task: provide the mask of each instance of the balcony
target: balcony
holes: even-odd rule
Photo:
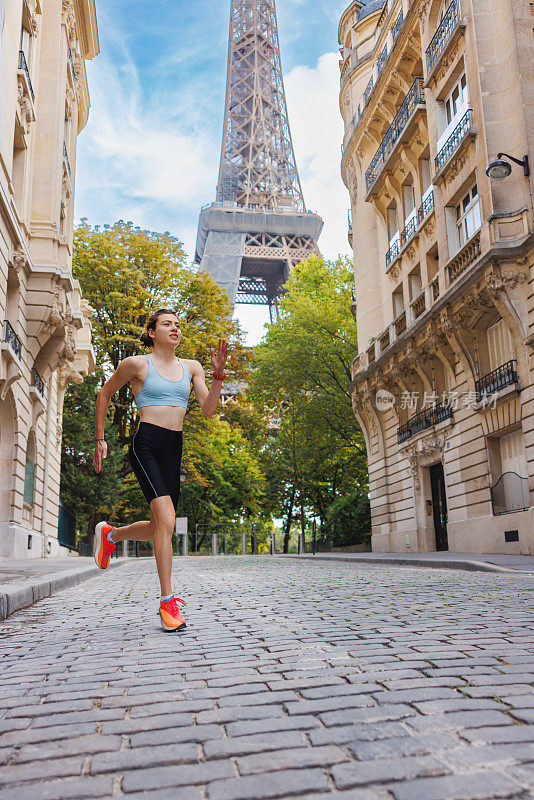
[[[409,216],[405,223],[405,226],[403,230],[400,235],[400,245],[402,249],[417,232],[417,220],[416,215],[414,209],[413,215]]]
[[[76,89],[76,79],[74,67],[74,63],[71,48],[69,43],[67,46],[67,50],[68,60],[70,65],[71,73],[74,89]]]
[[[374,80],[372,76],[368,83],[363,95],[364,106],[366,105],[368,101],[374,86]]]
[[[382,141],[366,172],[366,190],[368,198],[373,188],[384,169],[397,144],[410,134],[410,125],[418,110],[425,106],[424,92],[422,78],[416,78],[409,90],[392,123]]]
[[[480,231],[474,235],[454,257],[447,266],[447,272],[449,284],[451,283],[461,274],[479,257],[481,250]]]
[[[441,404],[421,411],[416,414],[403,425],[398,428],[398,442],[401,444],[420,432],[428,429],[448,419],[452,419],[452,409],[450,405],[446,404]]]
[[[67,143],[63,142],[63,157],[66,167],[67,172],[70,179],[72,180],[71,171],[68,155],[66,144]]]
[[[414,319],[416,319],[422,315],[426,309],[426,294],[424,289],[415,299],[410,306]]]
[[[475,387],[477,402],[481,403],[486,398],[490,395],[494,395],[502,389],[511,385],[516,385],[518,381],[517,364],[516,360],[510,360],[496,369],[481,378],[475,382]]]
[[[451,39],[460,21],[460,4],[459,0],[452,0],[426,51],[426,55],[427,75],[430,75],[433,71]]]
[[[22,343],[9,321],[6,319],[4,323],[4,330],[3,343],[6,344],[19,362],[22,360]]]
[[[403,14],[403,10],[401,9],[392,27],[392,37],[394,43],[397,38],[402,26],[404,18]]]
[[[45,385],[43,380],[37,370],[34,367],[32,370],[32,381],[31,385],[43,399],[45,390]]]
[[[28,90],[33,104],[35,101],[35,95],[31,81],[29,71],[25,54],[23,50],[19,50],[19,62],[18,66],[19,70],[23,72],[27,82]]]
[[[386,253],[386,269],[395,261],[400,254],[400,238],[397,234],[397,238],[394,239]]]
[[[468,137],[476,132],[472,124],[472,110],[468,109],[462,117],[457,125],[443,146],[439,151],[435,159],[435,169],[436,173],[434,180],[442,171],[459,147]]]
[[[377,77],[381,73],[384,66],[387,60],[388,54],[387,45],[385,45],[379,57],[377,64]]]
[[[431,186],[427,190],[423,196],[421,205],[418,210],[417,215],[417,223],[419,227],[424,220],[432,210],[434,207],[434,196],[433,187]]]
[[[396,318],[394,322],[395,335],[398,337],[406,330],[407,324],[406,311],[402,311]]]

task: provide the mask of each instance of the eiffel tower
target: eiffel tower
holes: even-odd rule
[[[275,0],[231,0],[226,100],[221,156],[216,199],[202,208],[199,218],[195,258],[200,270],[209,273],[227,293],[231,304],[240,303],[268,305],[272,322],[278,315],[278,303],[291,266],[319,252],[317,243],[324,221],[316,214],[306,210],[291,139],[281,65],[275,5]]]

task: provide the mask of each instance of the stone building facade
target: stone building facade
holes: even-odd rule
[[[534,134],[534,10],[527,0],[373,0],[364,5],[356,0],[347,7],[340,21],[341,69],[340,107],[345,127],[341,170],[350,194],[352,218],[348,237],[353,247],[359,351],[353,363],[353,408],[365,434],[368,449],[374,550],[534,553],[534,343],[532,178],[523,158],[530,153]],[[486,169],[502,150],[517,160],[506,178],[489,177]]]
[[[99,52],[94,0],[0,0],[0,335],[0,557],[39,557],[69,552],[58,543],[58,510],[63,398],[69,381],[80,381],[94,366],[90,321],[92,310],[81,296],[80,287],[71,272],[76,139],[88,118],[89,98],[84,62]]]

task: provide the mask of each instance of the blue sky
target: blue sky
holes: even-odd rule
[[[96,0],[101,54],[86,64],[92,104],[88,122],[78,141],[75,218],[86,217],[91,224],[112,223],[121,218],[152,230],[169,230],[183,241],[188,256],[192,259],[199,207],[215,198],[224,108],[230,0]],[[277,0],[278,25],[289,113],[297,161],[307,205],[326,220],[319,246],[328,259],[348,252],[346,215],[349,196],[340,178],[339,168],[342,127],[338,104],[339,80],[337,34],[338,19],[348,3],[335,0]],[[257,308],[238,306],[237,314],[252,344],[260,339],[264,317]]]

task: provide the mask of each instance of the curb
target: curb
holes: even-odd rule
[[[445,569],[520,575],[534,575],[534,571],[507,568],[485,562],[473,561],[458,561],[427,559],[391,558],[376,558],[370,557],[364,558],[344,557],[339,555],[323,558],[319,555],[308,554],[302,555],[285,554],[283,558],[314,560],[318,563],[327,563],[331,561],[340,561],[353,564],[380,564],[441,569]]]
[[[0,588],[0,621],[6,619],[17,611],[30,606],[36,602],[64,589],[77,585],[86,580],[101,574],[103,572],[97,566],[91,567],[84,566],[47,577],[40,577],[27,582],[23,580],[10,582],[8,585],[4,584],[5,588]],[[118,559],[115,563],[111,562],[109,568],[117,568],[126,562]]]

